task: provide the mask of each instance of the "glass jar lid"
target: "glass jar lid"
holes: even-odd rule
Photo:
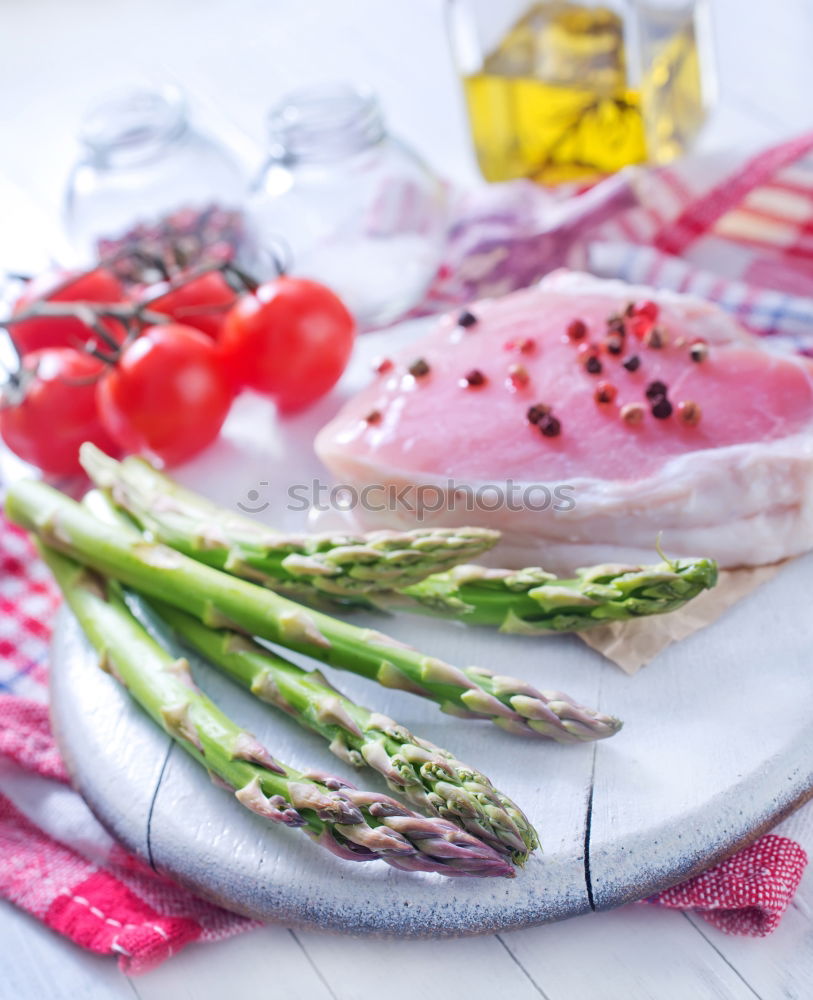
[[[281,160],[331,160],[356,153],[379,142],[385,136],[385,126],[378,101],[373,94],[365,90],[358,90],[347,84],[324,84],[290,92],[269,114],[268,125],[274,157]]]
[[[121,162],[137,162],[151,157],[168,143],[179,137],[187,128],[186,104],[181,91],[176,87],[168,85],[159,89],[132,87],[110,93],[88,110],[82,120],[79,132],[79,139],[98,159]]]

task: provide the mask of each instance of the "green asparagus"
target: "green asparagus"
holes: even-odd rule
[[[81,463],[94,484],[108,493],[117,504],[125,509],[152,537],[208,565],[266,585],[292,596],[352,600],[383,590],[396,590],[457,564],[467,562],[491,548],[500,538],[497,532],[481,528],[439,528],[404,531],[379,531],[362,534],[284,534],[215,504],[175,483],[142,459],[132,456],[119,463],[88,442],[80,451]]]
[[[541,692],[525,682],[473,666],[462,670],[371,629],[360,628],[298,604],[271,591],[201,564],[162,544],[131,537],[117,528],[102,524],[78,504],[44,483],[20,480],[8,489],[5,511],[14,522],[40,535],[46,544],[139,591],[184,610],[213,627],[224,627],[262,637],[342,669],[356,672],[387,687],[408,691],[438,702],[442,710],[461,717],[487,719],[506,731],[545,736],[564,742],[601,739],[613,735],[621,727],[619,720],[579,706],[561,693]]]
[[[455,822],[501,853],[507,854],[515,864],[523,864],[538,845],[537,834],[521,810],[480,772],[458,761],[450,752],[420,738],[390,718],[352,702],[329,683],[319,671],[307,671],[236,632],[210,629],[193,617],[165,603],[153,600],[144,602],[195,651],[257,697],[283,711],[304,726],[325,737],[333,754],[356,767],[369,766],[383,775],[390,788],[424,811]],[[91,490],[83,499],[82,504],[104,523],[119,525],[123,531],[138,531],[133,522],[114,505],[111,499],[98,490]]]
[[[191,616],[164,603],[151,601],[150,606],[180,635],[187,644],[259,698],[284,711],[302,725],[319,733],[329,742],[332,753],[354,766],[368,765],[382,774],[391,789],[420,809],[456,823],[500,853],[507,854],[516,863],[522,864],[538,843],[535,832],[520,809],[494,787],[486,776],[460,762],[449,752],[419,738],[388,717],[356,704],[336,690],[319,671],[305,671],[243,636],[227,630],[212,630]]]
[[[191,616],[161,601],[141,599],[135,606],[139,614],[146,607],[208,661],[260,699],[285,712],[302,725],[325,737],[333,754],[356,767],[368,765],[382,775],[392,789],[423,810],[456,823],[520,865],[539,844],[536,832],[520,809],[479,772],[455,759],[450,752],[419,738],[388,717],[357,705],[334,688],[319,671],[306,671],[263,646],[231,631],[211,629]],[[99,490],[92,490],[84,496],[82,504],[104,523],[120,526],[123,531],[137,532],[134,522]]]
[[[444,819],[418,816],[387,795],[362,791],[336,777],[320,773],[303,773],[280,762],[251,734],[239,727],[195,687],[186,660],[173,658],[145,630],[128,610],[117,587],[88,569],[41,545],[41,552],[87,636],[100,655],[100,664],[119,680],[143,709],[221,784],[229,787],[243,806],[269,820],[302,829],[317,843],[344,859],[358,861],[381,859],[398,869],[436,872],[450,876],[513,876],[514,870],[503,856]]]
[[[473,545],[482,529],[461,528],[453,538],[445,531],[371,536],[359,547],[358,541],[326,536],[282,536],[182,488],[137,457],[117,462],[88,443],[82,446],[82,462],[91,479],[155,539],[210,565],[312,603],[315,595],[348,604],[425,614],[481,625],[495,626],[504,632],[527,635],[584,630],[599,624],[674,611],[717,582],[716,564],[706,559],[666,561],[650,566],[601,565],[580,571],[575,579],[560,579],[537,567],[511,571],[462,564],[443,572],[435,555],[440,551],[446,562],[466,563],[466,544]],[[413,537],[412,548],[403,551],[401,539]],[[286,545],[285,549],[270,549],[271,540]],[[392,543],[398,548],[387,554],[382,550]],[[408,569],[400,565],[409,556]]]
[[[418,611],[471,624],[497,626],[503,632],[528,635],[581,631],[597,625],[673,611],[716,583],[717,567],[713,561],[706,559],[680,559],[647,566],[601,565],[578,571],[574,579],[561,579],[537,567],[514,571],[465,565],[431,576],[402,590],[398,596],[376,595],[375,604],[383,608]]]

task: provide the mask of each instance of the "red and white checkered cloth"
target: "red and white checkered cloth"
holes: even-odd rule
[[[0,516],[0,784],[9,795],[0,792],[0,896],[22,908],[54,930],[93,952],[117,956],[122,970],[135,974],[152,968],[193,941],[218,941],[255,926],[254,922],[203,901],[163,877],[112,840],[91,815],[78,795],[68,787],[69,780],[51,731],[47,705],[47,662],[50,625],[60,600],[46,568],[36,556],[25,534]]]
[[[565,203],[527,182],[498,186],[465,201],[465,215],[453,229],[446,262],[423,308],[426,313],[487,294],[504,294],[567,262],[602,275],[696,293],[719,302],[755,332],[786,341],[792,348],[813,354],[813,142],[812,133],[762,154],[733,173],[724,156],[649,172],[631,171]],[[49,630],[59,598],[22,532],[0,518],[0,784],[9,797],[0,792],[0,894],[81,946],[98,953],[116,955],[123,970],[134,974],[155,966],[192,941],[217,941],[254,926],[253,922],[198,899],[161,876],[110,839],[72,790],[52,736],[45,704]],[[694,910],[724,932],[760,936],[773,932],[794,895],[808,859],[802,847],[788,838],[768,834],[720,865],[645,901],[660,906]]]

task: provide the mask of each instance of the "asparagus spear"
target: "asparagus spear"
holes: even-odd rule
[[[673,611],[716,583],[716,565],[707,559],[670,561],[650,566],[597,566],[581,571],[575,579],[559,579],[538,567],[515,571],[460,565],[444,572],[426,553],[442,543],[445,561],[465,563],[466,542],[473,545],[482,529],[461,528],[456,539],[444,532],[377,533],[360,547],[351,540],[326,536],[281,536],[183,489],[138,457],[117,462],[87,442],[81,449],[82,462],[91,479],[156,539],[198,560],[288,594],[310,599],[316,595],[381,609],[423,613],[473,624],[496,626],[503,632],[532,635],[553,631],[580,631],[610,620],[624,620]],[[401,538],[415,536],[411,549],[403,551]],[[272,551],[268,544],[273,538],[287,548]]]
[[[295,596],[310,597],[323,595],[338,599],[358,598],[382,590],[397,590],[431,574],[477,557],[498,542],[499,533],[483,528],[441,528],[404,531],[379,531],[363,534],[283,534],[228,509],[221,508],[201,496],[187,490],[136,456],[117,462],[88,442],[80,450],[81,463],[94,484],[108,493],[118,505],[125,509],[152,537],[204,563]]]
[[[444,819],[420,817],[386,795],[363,791],[331,775],[299,772],[275,759],[254,737],[227,717],[194,684],[186,660],[172,658],[131,615],[117,588],[92,571],[41,545],[40,550],[91,643],[99,650],[101,665],[125,686],[135,701],[220,783],[228,786],[243,806],[272,821],[303,829],[312,839],[343,859],[361,861],[380,859],[399,869],[437,872],[450,876],[513,876],[514,872],[503,856]]]
[[[305,671],[252,641],[231,631],[210,629],[195,618],[162,602],[150,601],[150,606],[196,651],[258,697],[280,709],[329,741],[331,751],[354,767],[368,765],[383,775],[391,789],[419,808],[457,824],[515,862],[522,864],[538,843],[535,831],[519,808],[493,786],[486,776],[460,762],[449,752],[413,735],[409,730],[383,715],[356,704],[332,687],[320,671]]]
[[[578,571],[575,579],[560,579],[537,567],[516,571],[464,565],[431,576],[402,590],[398,596],[376,595],[375,604],[384,608],[410,610],[474,624],[498,626],[502,632],[535,635],[550,632],[581,631],[600,624],[673,611],[716,583],[717,565],[707,559],[665,560],[652,566],[601,565]]]
[[[184,610],[211,627],[225,627],[265,638],[334,666],[355,672],[383,685],[415,693],[439,702],[442,710],[461,717],[488,719],[507,731],[551,737],[564,743],[611,737],[621,727],[619,720],[579,706],[562,693],[541,692],[521,680],[494,674],[480,667],[456,668],[374,630],[360,628],[298,604],[268,590],[201,564],[164,545],[126,536],[121,530],[101,523],[79,505],[44,483],[20,480],[8,489],[5,511],[12,521],[40,535],[46,544],[135,589]]]
[[[424,811],[452,821],[521,865],[538,845],[537,834],[522,811],[481,773],[459,761],[448,751],[418,737],[388,717],[358,705],[335,689],[319,671],[307,671],[234,631],[211,629],[186,613],[154,599],[144,603],[198,653],[260,699],[284,711],[301,724],[327,739],[331,752],[356,767],[368,765],[382,774],[390,788]],[[123,531],[137,531],[132,521],[102,492],[92,489],[83,499],[82,504],[104,523],[120,526]]]
[[[517,864],[523,864],[538,845],[537,834],[521,810],[492,784],[486,776],[456,759],[450,752],[418,737],[388,717],[356,704],[336,690],[319,671],[307,671],[234,631],[211,629],[186,613],[155,599],[140,603],[136,613],[145,605],[197,652],[260,699],[284,711],[302,725],[325,737],[333,754],[356,767],[368,765],[382,774],[390,788],[423,810],[456,823]],[[137,532],[133,522],[102,492],[92,489],[83,499],[82,504],[104,523],[120,526],[123,531]]]

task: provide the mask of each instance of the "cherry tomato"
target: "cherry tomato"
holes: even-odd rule
[[[116,365],[100,381],[97,388],[97,402],[103,424],[113,438],[125,451],[140,453],[169,465],[177,464],[193,456],[216,438],[228,412],[232,399],[231,387],[222,369],[218,351],[213,341],[195,329],[178,324],[168,324],[148,328],[124,350]]]
[[[354,320],[340,299],[326,287],[308,279],[282,276],[259,287],[255,293],[241,296],[226,318],[220,340],[225,365],[237,388],[248,387],[272,397],[281,411],[290,412],[310,404],[330,390],[343,372],[352,351],[355,329]]]
[[[85,273],[55,272],[45,273],[29,282],[15,304],[13,312],[18,313],[36,301],[67,302],[119,303],[126,299],[123,287],[115,276],[102,267]],[[9,331],[20,353],[25,354],[47,347],[79,346],[91,339],[99,346],[103,346],[100,340],[89,327],[73,317],[37,317],[10,326]],[[113,321],[104,320],[105,327],[118,342],[122,339],[122,327]]]
[[[184,284],[149,302],[149,310],[164,314],[181,324],[195,328],[213,338],[217,338],[220,333],[226,314],[236,300],[236,294],[220,272],[214,271],[193,278]],[[145,290],[142,297],[147,301],[160,289],[159,285]]]
[[[91,356],[71,348],[46,348],[32,353],[24,358],[19,387],[8,384],[4,390],[4,405],[0,413],[0,433],[7,446],[18,456],[53,476],[65,476],[79,473],[78,449],[86,439],[112,455],[118,451],[100,422],[96,405],[96,381],[102,374],[105,366]]]

